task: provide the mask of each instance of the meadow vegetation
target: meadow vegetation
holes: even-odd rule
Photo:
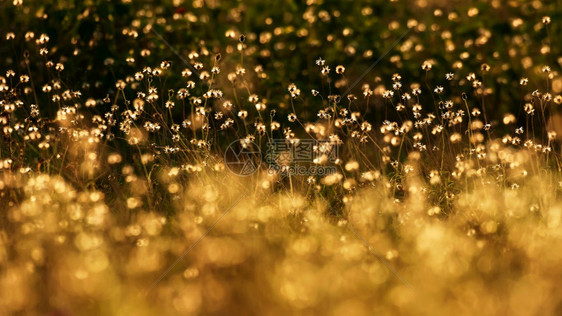
[[[561,105],[562,101],[560,1],[403,1],[255,1],[111,1],[16,0],[0,2],[0,315],[184,315],[189,314],[406,315],[525,315],[562,313],[562,245]],[[253,173],[242,176],[230,169],[224,155],[233,143],[255,146],[264,154],[273,141],[287,144],[274,172],[263,158]],[[291,174],[289,167],[297,161],[289,149],[311,140],[320,142],[306,166],[335,168],[335,174]]]

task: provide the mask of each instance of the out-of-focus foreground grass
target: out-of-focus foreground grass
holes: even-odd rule
[[[297,313],[326,315],[419,314],[503,314],[526,315],[539,313],[556,314],[560,311],[560,254],[562,203],[558,197],[559,185],[553,185],[544,177],[528,178],[518,190],[503,188],[487,177],[477,180],[472,191],[459,193],[446,221],[439,218],[439,210],[426,204],[419,180],[412,176],[406,188],[410,196],[402,203],[394,201],[382,181],[375,186],[360,190],[344,209],[340,218],[322,197],[309,198],[302,192],[271,191],[275,181],[266,177],[258,184],[219,173],[181,188],[172,204],[174,216],[166,217],[159,212],[143,209],[132,212],[125,207],[115,210],[108,207],[101,192],[77,190],[58,176],[4,174],[1,187],[15,196],[3,213],[0,255],[2,270],[0,277],[0,310],[4,313],[83,315],[134,315],[211,313],[228,314],[278,314]],[[151,289],[153,282],[226,212],[224,219]],[[394,275],[376,256],[381,255],[400,275]]]

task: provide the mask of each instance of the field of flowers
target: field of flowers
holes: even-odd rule
[[[157,1],[115,0],[12,0],[0,2],[0,315],[544,315],[558,315],[562,313],[562,104],[562,1],[436,0],[275,0],[267,1],[175,0]]]

